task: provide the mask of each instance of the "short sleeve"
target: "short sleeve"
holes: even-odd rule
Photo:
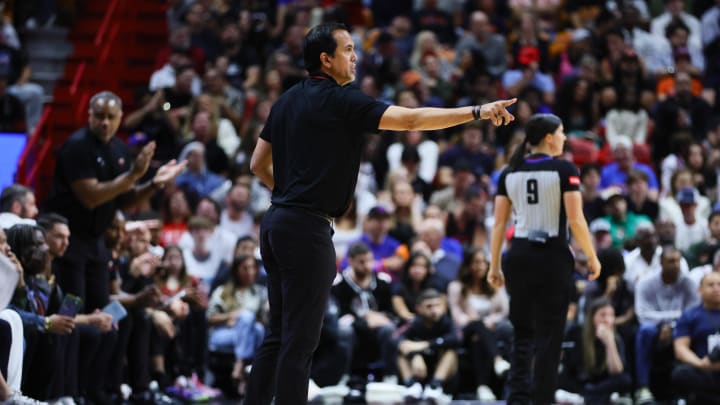
[[[496,195],[508,196],[507,195],[507,191],[505,183],[505,179],[509,171],[508,167],[501,172],[501,173],[498,180],[497,186],[497,190]]]
[[[95,162],[93,159],[93,154],[88,152],[87,148],[80,142],[72,141],[67,143],[60,156],[61,168],[69,185],[77,180],[97,178],[97,174],[95,168]]]
[[[381,118],[389,106],[388,104],[379,101],[363,93],[354,85],[350,85],[343,88],[342,94],[343,110],[343,114],[349,122],[351,128],[357,128],[367,132],[377,132]]]
[[[559,172],[561,180],[561,192],[580,191],[580,175],[578,170],[576,166],[572,163],[567,161],[559,160],[562,164],[559,169]]]
[[[267,119],[259,136],[262,139],[269,143],[272,143],[272,137],[271,135],[272,125],[275,107],[274,109],[274,106],[271,110]]]
[[[684,311],[680,317],[677,321],[674,329],[673,330],[673,338],[675,339],[681,337],[691,337],[691,314],[694,312],[691,310],[689,311]]]

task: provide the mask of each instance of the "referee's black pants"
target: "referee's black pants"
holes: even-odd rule
[[[275,397],[274,405],[302,405],[307,403],[308,383],[313,353],[318,344],[324,315],[327,307],[331,284],[336,274],[336,260],[334,246],[331,239],[333,232],[330,221],[324,217],[296,208],[272,206],[266,213],[261,226],[260,241],[261,252],[267,273],[267,284],[270,307],[270,319],[265,338],[255,355],[245,401],[245,405],[267,405]]]
[[[553,239],[545,244],[530,243],[525,239],[513,239],[511,247],[503,259],[503,270],[510,299],[509,317],[514,329],[514,336],[508,385],[509,393],[507,405],[524,404],[544,405],[553,403],[558,380],[558,367],[568,308],[571,288],[573,288],[572,273],[574,260],[567,244]]]

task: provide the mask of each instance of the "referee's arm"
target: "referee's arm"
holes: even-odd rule
[[[596,279],[600,273],[600,264],[596,254],[592,239],[583,213],[582,204],[582,197],[580,191],[567,191],[563,193],[563,200],[565,207],[567,222],[574,236],[588,259],[589,275],[590,280]]]
[[[501,250],[507,225],[510,218],[512,205],[511,201],[507,196],[501,195],[496,195],[494,203],[494,222],[491,236],[490,251],[491,257],[490,268],[487,276],[490,284],[496,288],[498,288],[504,284],[504,278],[500,270],[501,254]]]

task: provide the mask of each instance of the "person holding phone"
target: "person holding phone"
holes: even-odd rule
[[[578,169],[570,162],[554,158],[562,153],[566,137],[561,119],[552,114],[536,114],[529,119],[525,128],[525,139],[512,157],[509,165],[500,176],[494,210],[495,219],[491,241],[491,263],[487,278],[493,288],[500,288],[507,281],[506,289],[510,298],[509,319],[514,327],[514,338],[508,384],[509,388],[508,402],[552,404],[557,383],[557,372],[571,290],[574,286],[572,276],[574,260],[568,244],[568,226],[587,257],[590,279],[598,278],[601,268],[583,212]],[[510,248],[503,257],[500,253],[512,211],[515,215],[515,231]],[[531,153],[525,156],[528,145]]]

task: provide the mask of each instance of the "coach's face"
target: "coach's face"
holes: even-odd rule
[[[329,55],[325,53],[321,54],[322,62],[333,78],[341,85],[345,85],[355,80],[357,56],[354,50],[354,43],[348,31],[340,29],[333,31],[333,36],[336,42],[336,49],[333,55]]]

